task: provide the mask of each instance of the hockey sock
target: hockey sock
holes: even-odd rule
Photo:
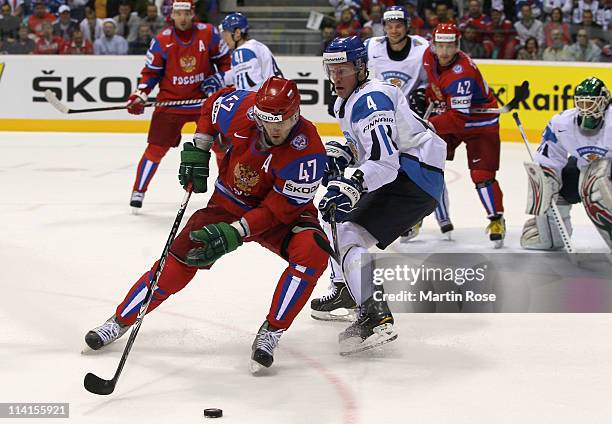
[[[159,278],[157,286],[147,310],[147,314],[157,307],[171,295],[178,292],[188,284],[194,277],[197,269],[181,263],[171,255],[168,255],[164,268]],[[143,274],[137,282],[132,287],[123,301],[116,309],[116,317],[119,323],[123,325],[130,325],[134,323],[138,315],[142,303],[155,272],[158,262],[157,260],[150,270]]]
[[[448,192],[445,183],[443,193],[441,197],[435,210],[435,215],[438,223],[442,223],[450,221],[449,210],[449,205]]]
[[[471,170],[471,176],[473,181],[476,185],[476,189],[489,219],[496,218],[503,214],[503,194],[500,188],[499,184],[495,178],[495,171]]]
[[[137,170],[136,179],[133,187],[133,191],[146,192],[148,186],[156,171],[161,160],[170,148],[156,145],[148,144],[142,157],[138,165]]]

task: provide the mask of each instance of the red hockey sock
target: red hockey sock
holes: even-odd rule
[[[137,170],[136,179],[133,187],[133,191],[146,192],[149,184],[154,175],[161,160],[165,155],[169,149],[169,147],[165,147],[152,144],[148,144],[142,157],[138,165]]]
[[[471,173],[471,177],[476,186],[477,191],[481,201],[487,212],[488,218],[494,218],[502,214],[504,210],[503,203],[503,194],[498,182],[495,178],[496,171],[472,170]]]

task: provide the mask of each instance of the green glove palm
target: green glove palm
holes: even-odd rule
[[[194,241],[204,243],[204,247],[191,249],[187,255],[187,264],[191,266],[196,266],[200,267],[209,265],[213,263],[225,254],[235,250],[244,242],[237,229],[226,223],[219,223],[207,225],[200,230],[190,232],[190,239]]]
[[[181,161],[179,171],[179,180],[181,185],[185,188],[191,181],[193,186],[193,192],[198,193],[205,193],[207,190],[207,179],[209,175],[209,168],[210,152],[198,148],[191,142],[187,142],[183,144],[183,149],[181,152]]]

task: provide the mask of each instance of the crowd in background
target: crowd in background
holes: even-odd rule
[[[323,48],[335,37],[357,35],[364,40],[371,37],[384,35],[382,19],[385,8],[394,5],[405,6],[410,16],[411,34],[419,35],[431,41],[431,33],[438,23],[455,23],[462,32],[461,49],[473,58],[567,61],[612,62],[611,28],[612,12],[612,0],[483,0],[458,1],[454,0],[433,1],[427,0],[328,0],[335,9],[335,16],[322,26]]]
[[[0,54],[85,54],[108,55],[145,54],[153,38],[168,24],[173,0],[0,0]],[[206,21],[217,14],[217,0],[199,0],[195,2],[196,14],[201,21]]]

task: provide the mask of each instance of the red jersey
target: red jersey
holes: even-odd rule
[[[92,43],[88,40],[84,39],[81,44],[77,46],[75,42],[73,41],[66,42],[60,50],[60,54],[86,55],[94,54]]]
[[[50,41],[43,37],[41,37],[37,40],[35,45],[34,54],[59,54],[60,50],[63,45],[63,39],[58,36],[52,36]]]
[[[475,64],[468,55],[459,51],[451,64],[445,67],[439,65],[437,58],[430,47],[423,56],[423,66],[427,73],[429,84],[427,88],[427,94],[430,99],[441,101],[445,103],[445,111],[439,115],[431,117],[430,120],[439,134],[443,134],[491,130],[498,131],[499,115],[495,114],[470,114],[470,108],[497,108],[497,102],[492,92]]]
[[[284,144],[267,148],[261,146],[262,134],[254,122],[253,111],[256,93],[242,90],[222,90],[206,101],[202,108],[202,113],[197,128],[197,133],[205,133],[215,137],[220,134],[229,145],[227,152],[218,152],[222,157],[219,162],[219,176],[215,184],[218,203],[234,215],[241,216],[248,226],[251,235],[255,235],[275,225],[294,223],[305,210],[315,217],[317,213],[313,199],[322,179],[326,161],[325,149],[314,125],[309,121],[302,117],[292,130]]]
[[[158,83],[160,88],[157,100],[162,101],[203,98],[203,94],[200,87],[205,78],[217,72],[212,64],[216,65],[219,71],[226,71],[230,69],[231,59],[227,45],[221,41],[220,34],[214,25],[206,23],[194,23],[191,32],[191,37],[188,42],[182,41],[176,33],[176,29],[172,27],[167,28],[155,37],[146,55],[145,66],[142,71],[139,89],[144,91],[148,94]],[[175,113],[196,113],[201,105],[193,105],[168,108],[160,108],[160,110]]]

